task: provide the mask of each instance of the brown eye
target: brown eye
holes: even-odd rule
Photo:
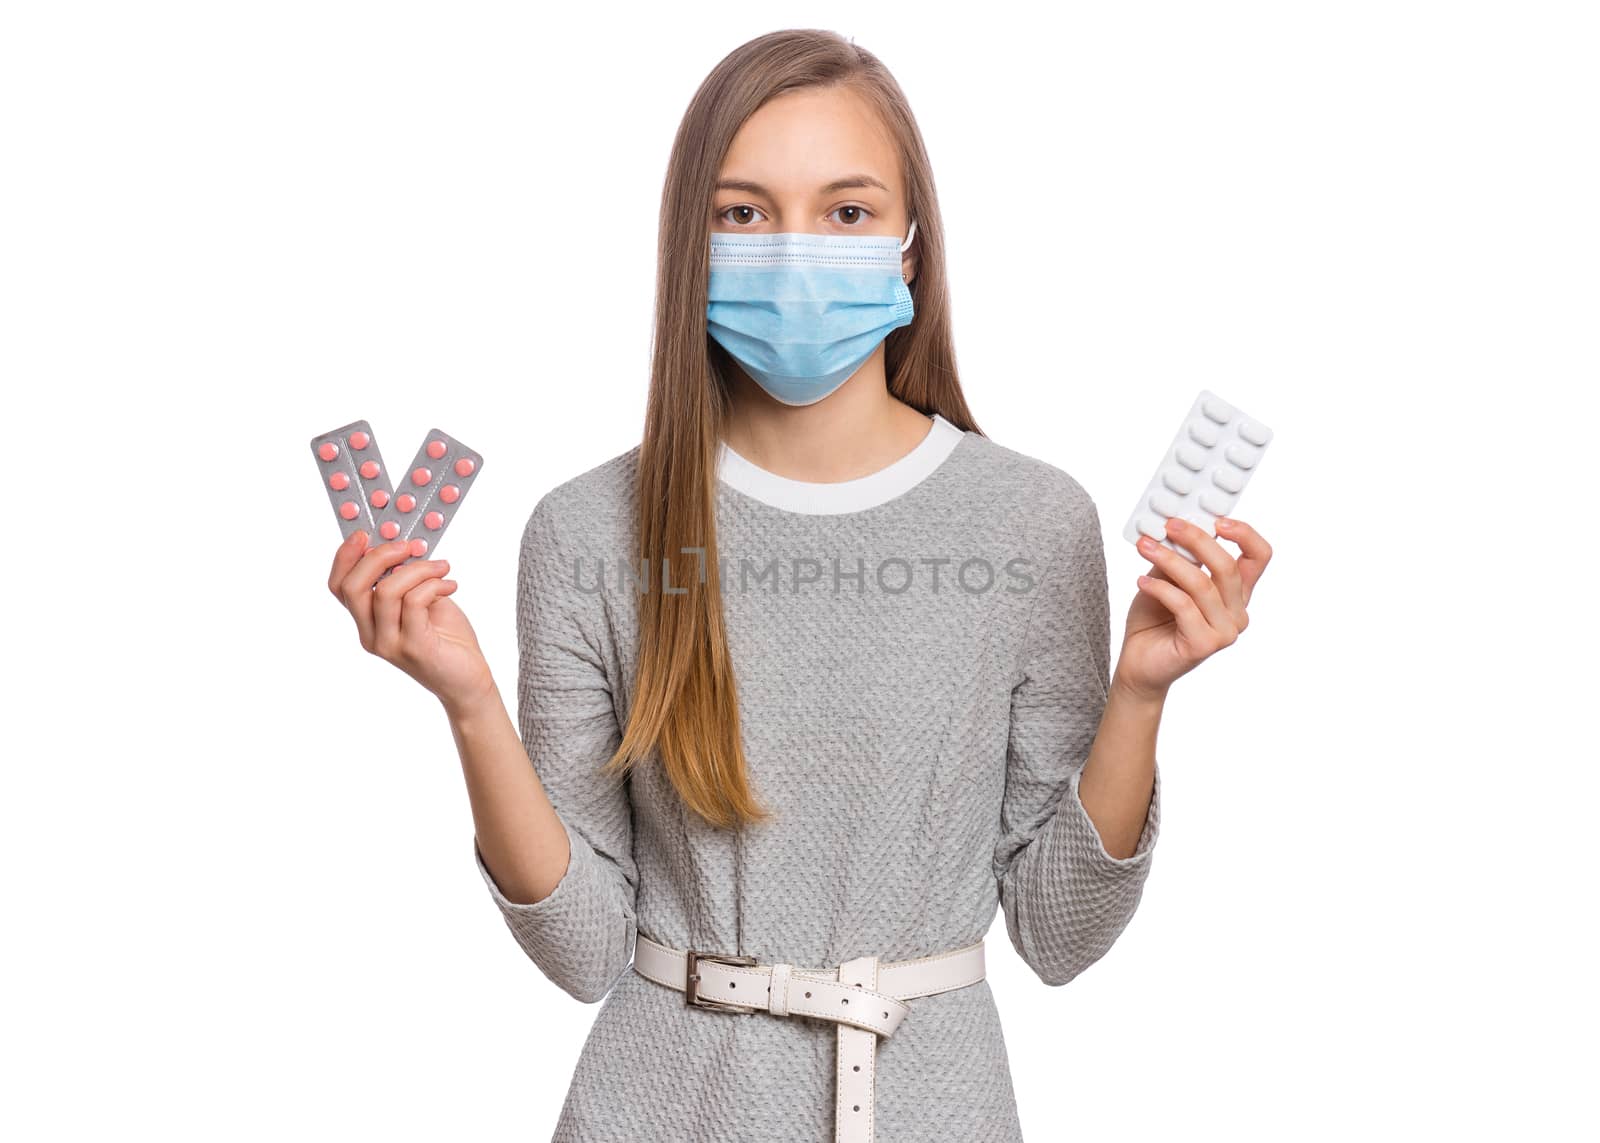
[[[853,217],[845,218],[840,218],[839,221],[848,226],[853,226],[857,224],[862,220],[862,216],[865,212],[864,208],[852,205],[837,208],[835,213],[843,215],[846,212],[853,212]]]
[[[748,216],[758,213],[754,208],[747,205],[740,205],[729,208],[723,212],[723,217],[740,225],[747,225],[753,220]],[[729,218],[736,215],[740,217]]]

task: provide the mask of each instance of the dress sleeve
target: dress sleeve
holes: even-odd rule
[[[1161,775],[1157,766],[1152,797],[1135,854],[1122,859],[1110,856],[1079,798],[1079,783],[1107,700],[1110,675],[1110,627],[1105,553],[1096,506],[1079,484],[1069,480],[1064,504],[1057,510],[1055,554],[1035,585],[1021,666],[1023,679],[1013,690],[1001,827],[993,861],[1009,936],[1021,957],[1047,985],[1065,985],[1107,952],[1128,924],[1140,901],[1159,831]]]
[[[596,633],[603,630],[600,597],[580,591],[551,493],[539,502],[525,527],[520,553],[517,592],[519,663],[517,698],[519,731],[525,750],[566,830],[571,852],[568,868],[552,893],[534,904],[509,901],[484,863],[474,835],[474,861],[519,946],[549,979],[580,1002],[600,1001],[630,964],[636,931],[637,870],[632,849],[632,810],[626,780],[601,775],[600,769],[620,743],[621,734]]]

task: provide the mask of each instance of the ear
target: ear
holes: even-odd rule
[[[916,241],[902,256],[902,268],[903,280],[908,286],[915,280],[917,269]]]

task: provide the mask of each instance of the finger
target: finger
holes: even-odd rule
[[[1229,552],[1204,528],[1180,517],[1167,518],[1165,526],[1168,537],[1195,554],[1211,572],[1211,577],[1221,601],[1236,625],[1242,622],[1245,608],[1245,595],[1235,557]]]
[[[367,533],[359,529],[344,539],[336,550],[331,567],[328,583],[329,590],[336,598],[340,598],[340,584],[366,550],[366,541]]]
[[[378,653],[386,658],[392,657],[401,647],[401,611],[404,596],[426,580],[443,576],[448,569],[448,560],[419,560],[396,569],[372,591],[373,601],[374,645]]]
[[[1196,604],[1194,598],[1178,584],[1150,576],[1138,585],[1138,589],[1152,596],[1172,613],[1181,634],[1191,647],[1211,647],[1218,641],[1216,631]]]
[[[1237,561],[1244,598],[1246,602],[1265,569],[1272,555],[1272,547],[1256,530],[1244,522],[1235,518],[1218,516],[1216,520],[1219,533],[1239,546],[1241,554]]]
[[[458,587],[458,581],[440,578],[429,578],[405,593],[401,606],[399,638],[402,646],[415,647],[427,633],[429,621],[428,616],[429,607],[435,599],[446,597]]]
[[[341,599],[354,617],[360,635],[362,646],[369,651],[375,650],[375,624],[373,612],[373,585],[383,573],[406,558],[408,546],[405,542],[397,540],[371,548],[361,557],[340,582],[339,593]]]
[[[1217,585],[1211,576],[1182,555],[1160,544],[1150,537],[1141,535],[1138,545],[1141,551],[1157,568],[1166,573],[1165,579],[1174,583],[1190,597],[1206,623],[1221,632],[1233,632],[1237,625],[1219,593]],[[1186,536],[1180,541],[1176,535],[1172,538],[1189,548],[1191,540]]]

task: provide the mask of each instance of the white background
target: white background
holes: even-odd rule
[[[1116,635],[1144,562],[1119,530],[1196,391],[1209,386],[1278,434],[1238,511],[1276,547],[1244,637],[1174,686],[1159,739],[1166,794],[1163,840],[1140,911],[1112,953],[1066,989],[1046,989],[1014,955],[998,917],[989,946],[1025,1129],[1032,1140],[1593,1138],[1595,908],[1593,487],[1600,280],[1597,41],[1591,6],[1540,3],[1130,4],[1085,6],[773,5],[277,4],[9,4],[0,18],[0,334],[10,469],[4,793],[6,1135],[18,1139],[548,1139],[593,1010],[557,991],[517,950],[471,862],[471,821],[447,720],[415,682],[365,652],[324,582],[338,534],[306,453],[311,435],[364,416],[393,460],[437,425],[485,453],[485,476],[442,550],[505,692],[515,689],[514,561],[525,516],[544,491],[638,442],[646,387],[659,191],[673,131],[705,72],[744,39],[785,26],[833,27],[880,55],[908,92],[932,156],[948,234],[961,379],[981,427],[996,441],[1066,468],[1093,493],[1107,533]]]

